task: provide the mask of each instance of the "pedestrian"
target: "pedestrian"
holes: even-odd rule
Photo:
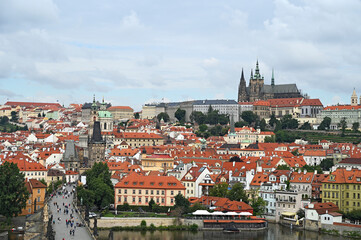
[[[72,234],[72,232],[71,228],[69,232],[70,234],[71,236]]]

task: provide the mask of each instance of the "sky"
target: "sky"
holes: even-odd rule
[[[258,59],[261,73],[265,79],[265,84],[270,84],[272,72],[274,68],[276,84],[294,83],[312,98],[320,98],[324,105],[350,102],[350,97],[354,88],[361,95],[361,1],[357,0],[233,0],[226,1],[212,0],[151,0],[124,1],[120,0],[0,0],[0,105],[8,101],[58,102],[63,104],[91,102],[94,94],[97,100],[104,98],[113,105],[130,106],[138,112],[145,103],[164,101],[179,101],[197,99],[237,99],[238,86],[242,67],[248,83],[251,70]]]

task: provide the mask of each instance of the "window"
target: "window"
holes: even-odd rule
[[[171,202],[173,205],[174,200],[175,199],[171,198]]]
[[[127,194],[127,189],[125,189],[124,192],[124,194]]]
[[[141,190],[137,191],[140,193],[138,194],[142,194],[142,191]]]
[[[157,190],[157,195],[159,195],[159,190]]]
[[[142,201],[141,202],[141,198],[140,196],[138,200],[140,200],[137,202],[141,203]]]
[[[121,194],[121,189],[119,189],[118,192],[118,194]]]
[[[136,190],[133,190],[133,194],[136,194]]]
[[[38,193],[39,195],[41,190],[39,189],[38,189]]]
[[[146,197],[145,200],[146,203],[148,203],[148,197]]]
[[[153,190],[151,190],[151,195],[153,195]]]
[[[171,194],[172,195],[174,195],[174,191],[172,189]]]
[[[162,189],[162,195],[166,194],[165,193],[164,189],[163,191]]]
[[[148,194],[148,190],[146,190],[146,194]]]
[[[135,197],[133,197],[133,202],[135,202]]]

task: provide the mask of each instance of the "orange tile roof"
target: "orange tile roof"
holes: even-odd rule
[[[115,185],[115,188],[128,188],[155,189],[174,189],[185,190],[185,188],[179,180],[178,180],[173,176],[143,176],[136,173],[131,173],[123,178],[120,182]]]
[[[324,183],[346,183],[357,184],[361,184],[361,170],[355,169],[348,170],[344,168],[338,168],[333,172],[326,178],[321,182]]]
[[[133,111],[133,109],[131,107],[127,106],[112,106],[107,109],[108,111],[117,110],[129,110]]]
[[[361,106],[357,106],[345,105],[339,105],[335,106],[328,106],[323,109],[326,110],[332,110],[330,111],[335,110],[354,110],[361,109]]]
[[[291,174],[290,181],[292,183],[311,183],[313,179],[314,172],[305,172],[307,173],[302,172],[298,173],[299,172],[294,172]]]

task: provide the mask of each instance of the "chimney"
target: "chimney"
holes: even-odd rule
[[[304,176],[307,172],[307,171],[305,168],[304,172]]]
[[[233,168],[235,165],[235,161],[233,161]]]

